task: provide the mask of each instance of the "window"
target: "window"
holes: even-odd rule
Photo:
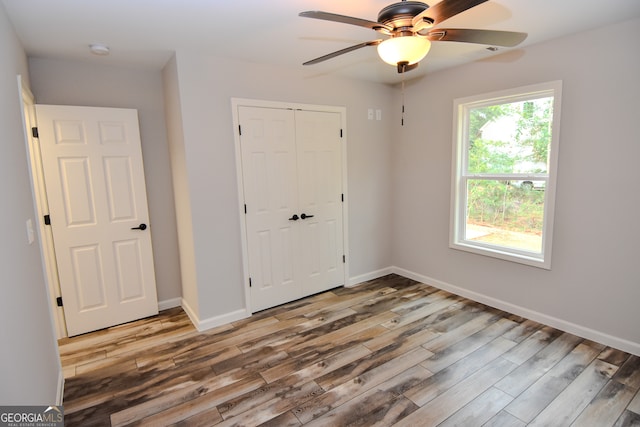
[[[450,247],[549,269],[550,265],[555,193],[555,175],[557,160],[561,89],[561,81],[542,84],[454,100],[454,155]]]

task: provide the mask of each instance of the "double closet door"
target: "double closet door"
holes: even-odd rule
[[[247,244],[247,258],[250,280],[251,308],[254,312],[333,288],[344,284],[343,207],[342,147],[341,113],[333,112],[239,106],[240,141]]]

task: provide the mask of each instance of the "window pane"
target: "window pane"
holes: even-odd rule
[[[557,159],[559,140],[557,129],[560,113],[562,82],[554,81],[461,98],[454,100],[455,148],[454,158],[452,204],[452,220],[450,224],[450,248],[476,253],[547,269],[551,269],[551,259]]]
[[[469,173],[489,173],[493,174],[506,173],[547,173],[548,151],[551,138],[551,128],[553,96],[533,100],[473,108],[469,109],[468,148],[467,168]]]
[[[542,252],[542,239],[544,208],[544,198],[545,181],[526,181],[518,182],[472,179],[468,179],[467,184],[467,209],[465,235],[465,239],[500,246],[538,253]]]

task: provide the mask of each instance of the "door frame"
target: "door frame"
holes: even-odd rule
[[[44,216],[49,214],[49,210],[43,170],[39,139],[33,135],[32,128],[37,126],[37,119],[35,111],[35,97],[23,81],[22,77],[18,75],[18,83],[21,93],[23,118],[25,129],[25,141],[29,159],[29,166],[37,219],[36,219],[43,267],[48,293],[50,310],[52,315],[55,338],[60,339],[68,336],[66,326],[63,307],[57,305],[57,298],[61,296],[61,292],[51,228],[44,224]]]
[[[240,227],[243,277],[245,300],[245,306],[248,312],[252,313],[249,281],[250,275],[249,271],[247,233],[244,208],[245,204],[243,171],[242,164],[242,152],[240,144],[239,121],[239,107],[249,107],[283,109],[313,111],[339,113],[341,118],[342,140],[342,192],[344,199],[342,205],[343,227],[343,248],[345,256],[343,286],[348,286],[349,266],[348,223],[347,164],[347,144],[346,107],[309,104],[238,98],[231,98],[233,122],[234,146],[235,152],[238,200],[238,214]]]

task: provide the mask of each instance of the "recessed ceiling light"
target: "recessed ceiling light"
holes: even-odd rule
[[[97,44],[93,44],[89,45],[91,53],[98,55],[104,56],[109,55],[110,51],[109,47],[103,44],[95,43]]]

